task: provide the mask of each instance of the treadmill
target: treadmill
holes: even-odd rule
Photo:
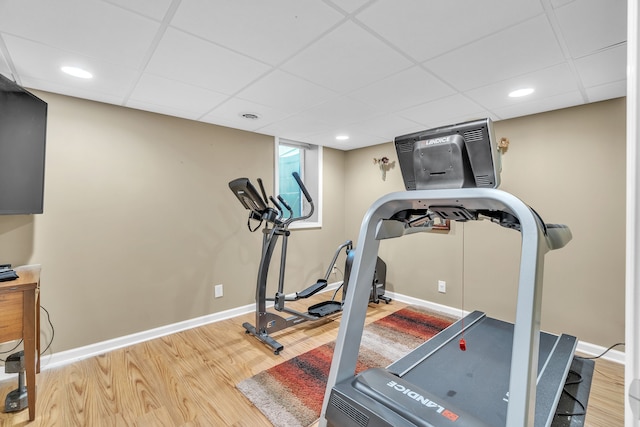
[[[572,238],[569,228],[564,225],[544,223],[536,212],[515,196],[497,189],[500,182],[500,155],[495,144],[491,120],[483,119],[424,131],[396,138],[395,144],[407,191],[389,194],[375,202],[364,216],[324,399],[319,426],[362,427],[392,426],[459,427],[519,427],[578,426],[583,425],[595,362],[574,357],[577,338],[566,334],[556,335],[540,331],[540,319],[544,257],[547,252],[564,247]],[[522,233],[522,242],[515,324],[496,319],[478,311],[472,312],[388,367],[370,369],[354,375],[365,318],[369,289],[375,266],[380,240],[428,230],[436,217],[453,221],[487,220]],[[557,412],[575,416],[557,416]],[[562,391],[571,386],[570,394]]]

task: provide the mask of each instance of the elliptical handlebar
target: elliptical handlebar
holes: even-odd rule
[[[275,200],[273,196],[269,196],[269,199],[279,212],[279,217],[283,217],[284,216],[284,212],[282,208],[279,203]]]
[[[278,195],[277,198],[283,206],[287,209],[289,213],[289,217],[292,217],[293,215],[293,211],[289,204],[284,200],[281,195]]]
[[[264,187],[263,182],[261,178],[257,178],[257,182],[258,182],[262,197],[266,204],[268,205],[268,198]]]
[[[332,273],[338,257],[340,253],[343,248],[346,248],[347,255],[353,248],[353,244],[351,240],[348,240],[338,246],[337,250],[335,251],[334,256],[332,260],[329,264],[329,266],[325,275],[324,278],[325,281],[328,281],[331,273]]]
[[[299,175],[297,172],[293,172],[292,175],[293,176],[304,195],[306,199],[309,203],[312,203],[312,199],[306,188]]]
[[[298,221],[304,220],[310,218],[313,214],[315,210],[315,206],[313,201],[308,191],[297,172],[293,172],[292,175],[296,181],[305,198],[309,204],[310,208],[309,213],[305,214],[298,217],[291,217],[284,221],[285,228],[293,222]]]

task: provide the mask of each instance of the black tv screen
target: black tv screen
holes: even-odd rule
[[[9,79],[0,74],[0,215],[34,214],[43,213],[44,172],[45,160],[47,107],[47,103],[40,99]]]

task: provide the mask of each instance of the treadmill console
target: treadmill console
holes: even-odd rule
[[[501,161],[500,154],[495,141],[491,119],[478,120],[435,128],[406,135],[395,138],[395,145],[406,190],[467,188],[497,188],[500,183]]]
[[[496,188],[500,185],[501,161],[501,154],[496,145],[491,118],[483,119],[448,125],[401,136],[395,138],[395,145],[406,190],[473,188]],[[425,217],[430,218],[439,217],[444,220],[465,221],[487,219],[504,227],[520,231],[519,220],[511,213],[502,211],[482,210],[471,210],[459,205],[435,206],[428,206],[427,212],[415,212],[403,213],[409,217],[408,226],[416,218]]]

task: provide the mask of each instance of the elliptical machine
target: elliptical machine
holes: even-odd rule
[[[273,349],[277,356],[284,347],[268,334],[308,321],[313,321],[342,311],[346,290],[354,255],[352,240],[347,240],[338,247],[324,277],[308,287],[291,295],[284,294],[284,283],[288,237],[290,236],[289,226],[294,222],[304,220],[312,216],[315,209],[313,201],[298,174],[292,174],[310,207],[308,212],[296,217],[288,203],[279,195],[275,198],[271,196],[267,197],[261,178],[257,180],[259,184],[261,195],[248,178],[239,178],[229,182],[229,187],[244,207],[250,211],[247,226],[251,232],[256,232],[264,223],[262,248],[256,287],[256,315],[255,326],[247,322],[242,325],[246,331]],[[338,258],[344,248],[346,257],[342,287],[342,297],[340,301],[334,300],[340,288],[335,291],[332,299],[309,306],[306,312],[297,311],[286,306],[284,303],[308,298],[326,288],[328,284],[328,280]],[[277,291],[274,297],[267,297],[266,293],[268,272],[275,247],[280,236],[282,239],[279,278]],[[379,257],[370,294],[370,302],[378,303],[381,299],[387,303],[392,300],[385,296],[386,264]],[[266,310],[267,301],[272,302],[276,311],[291,314],[286,318]],[[251,221],[259,221],[258,225],[252,228]],[[269,200],[273,206],[269,206]]]

